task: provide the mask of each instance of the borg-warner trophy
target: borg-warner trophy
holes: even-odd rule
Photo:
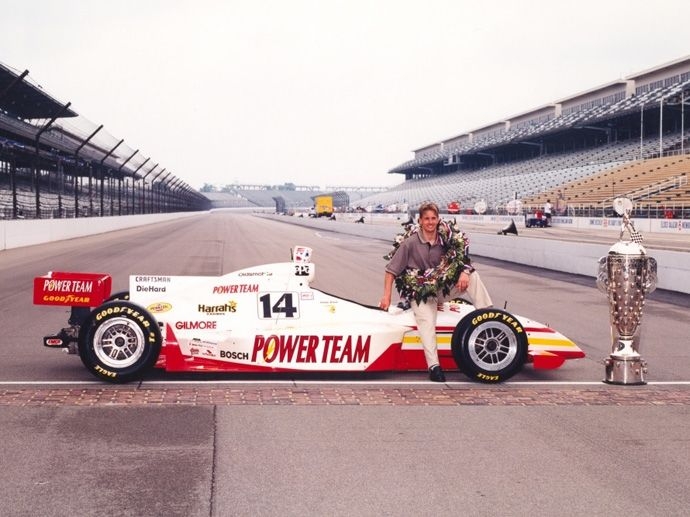
[[[612,352],[605,362],[605,377],[604,382],[614,384],[646,384],[647,365],[640,355],[640,327],[645,297],[656,288],[657,278],[657,264],[655,259],[648,256],[642,244],[642,236],[635,228],[630,218],[632,203],[628,198],[616,198],[614,202],[614,208],[623,218],[618,242],[611,247],[607,256],[600,258],[597,280],[597,287],[608,296],[610,313]],[[623,236],[627,230],[630,240],[624,240]]]

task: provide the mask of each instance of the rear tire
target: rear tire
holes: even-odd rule
[[[528,344],[526,333],[517,319],[507,312],[499,309],[488,308],[473,311],[460,321],[454,330],[451,347],[455,361],[461,371],[471,378],[482,382],[493,383],[505,381],[521,370],[527,358]]]
[[[79,336],[79,353],[82,361],[89,371],[100,379],[115,383],[124,383],[138,378],[155,364],[160,352],[162,340],[161,333],[157,322],[149,312],[133,303],[122,300],[114,300],[103,304],[92,311],[82,327]]]
[[[113,294],[104,301],[104,303],[116,300],[122,300],[129,301],[130,297],[129,295],[129,291],[121,291]]]

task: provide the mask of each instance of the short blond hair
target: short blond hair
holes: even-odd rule
[[[422,217],[424,213],[425,212],[430,210],[434,212],[437,217],[439,216],[439,209],[437,205],[433,202],[429,201],[425,201],[420,204],[418,212],[420,217]]]

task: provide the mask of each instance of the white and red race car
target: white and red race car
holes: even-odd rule
[[[44,337],[44,346],[62,348],[79,354],[84,365],[99,379],[119,383],[138,379],[153,366],[172,372],[352,372],[426,370],[424,355],[412,310],[395,307],[386,311],[335,296],[310,287],[316,271],[311,248],[296,246],[290,262],[269,264],[243,269],[219,277],[130,275],[129,292],[111,295],[111,278],[108,274],[53,272],[34,279],[34,304],[72,307],[69,325],[56,335]],[[473,379],[489,383],[507,380],[529,362],[536,368],[551,369],[560,367],[568,359],[584,357],[584,353],[573,341],[541,323],[494,308],[478,310],[464,302],[446,302],[438,313],[437,330],[440,365],[446,370],[459,369]]]

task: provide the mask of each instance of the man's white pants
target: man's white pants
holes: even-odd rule
[[[414,313],[428,368],[439,364],[437,345],[436,328],[438,305],[455,298],[466,298],[477,308],[491,307],[493,304],[489,294],[476,270],[471,275],[467,291],[461,292],[456,288],[452,289],[449,295],[436,298],[429,298],[426,303],[417,304],[414,300],[411,305]]]

